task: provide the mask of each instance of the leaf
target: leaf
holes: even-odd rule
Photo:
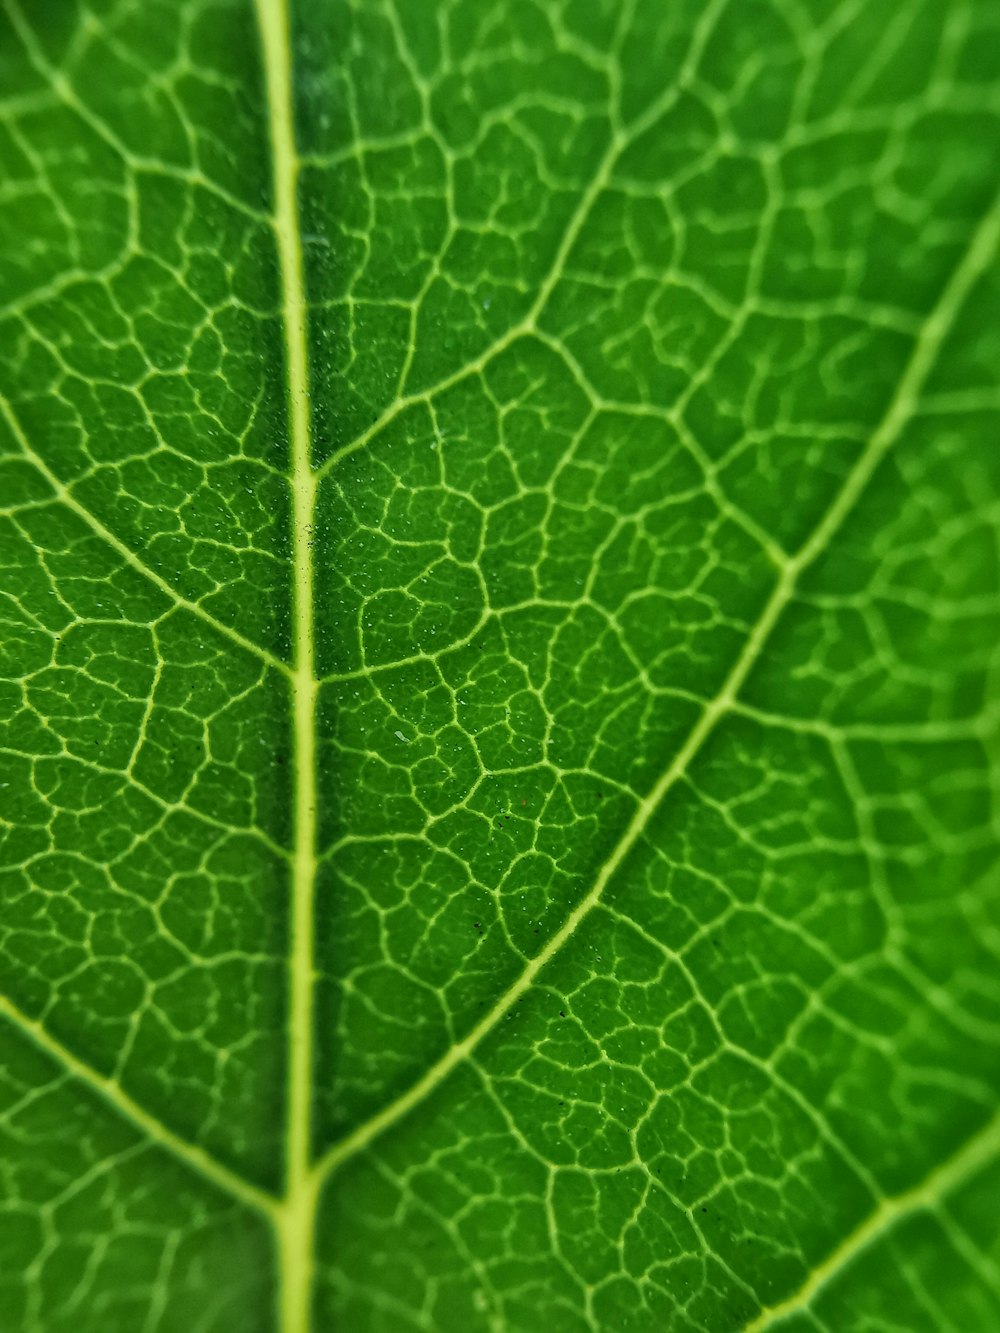
[[[983,0],[882,7],[808,0],[392,2],[226,0],[6,2],[0,26],[0,424],[2,968],[0,1298],[5,1328],[37,1333],[698,1331],[984,1330],[1000,1325],[998,890],[996,816],[999,453],[997,449],[997,10]]]

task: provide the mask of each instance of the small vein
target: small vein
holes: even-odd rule
[[[626,131],[616,131],[563,229],[558,245],[529,310],[514,324],[492,341],[474,358],[427,387],[397,396],[377,417],[375,421],[354,439],[333,452],[316,472],[320,481],[345,459],[365,448],[368,443],[411,406],[427,402],[464,380],[483,371],[487,366],[521,338],[539,334],[538,321],[563,275],[570,254],[597,200],[612,178],[615,166],[629,147],[674,103],[693,76],[704,49],[730,0],[711,0],[699,20],[684,66],[664,94],[654,100]]]
[[[268,220],[263,213],[206,175],[197,166],[179,167],[150,156],[143,156],[132,152],[106,121],[94,113],[63,73],[48,60],[20,5],[13,0],[6,0],[4,8],[31,64],[45,81],[55,99],[78,116],[118,157],[128,170],[134,173],[144,170],[160,174],[189,186],[201,188],[214,195],[232,209],[260,223]]]

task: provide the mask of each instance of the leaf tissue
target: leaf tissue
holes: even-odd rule
[[[0,0],[0,1330],[15,1333],[982,1333],[1000,1328],[1000,881],[997,858],[1000,595],[999,269],[1000,8],[984,0],[201,0]]]

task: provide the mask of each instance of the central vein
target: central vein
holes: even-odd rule
[[[299,166],[295,140],[292,94],[292,62],[287,0],[255,0],[264,58],[274,182],[274,226],[281,280],[291,452],[292,539],[294,651],[293,666],[294,838],[292,869],[288,971],[288,1053],[286,1103],[286,1183],[284,1200],[277,1211],[280,1271],[280,1333],[307,1333],[310,1324],[316,1179],[310,1169],[313,1051],[314,935],[317,823],[316,706],[318,689],[314,659],[313,537],[317,484],[311,457],[307,315],[297,191]]]

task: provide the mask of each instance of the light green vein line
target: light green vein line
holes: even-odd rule
[[[215,617],[198,603],[187,598],[146,564],[77,499],[32,446],[8,400],[0,396],[0,412],[26,458],[46,480],[58,501],[75,514],[130,567],[160,590],[175,606],[191,613],[239,647],[286,676],[290,675],[289,665],[235,629]]]
[[[312,551],[317,483],[312,466],[307,335],[307,310],[298,201],[299,164],[294,125],[291,40],[287,0],[255,0],[264,64],[274,188],[274,228],[281,280],[288,405],[291,437],[294,642],[292,690],[294,771],[294,845],[292,862],[288,975],[288,1045],[286,1098],[286,1193],[276,1218],[280,1261],[279,1317],[281,1333],[307,1333],[310,1323],[316,1194],[310,1167],[314,1021],[313,1004],[315,978],[314,897],[317,870],[316,837],[317,806],[316,705],[318,690],[314,658],[314,576]]]
[[[971,289],[992,261],[1000,238],[1000,196],[977,230],[923,327],[884,416],[811,538],[787,561],[760,616],[718,694],[705,707],[685,743],[636,810],[626,830],[597,875],[594,884],[539,953],[468,1035],[453,1046],[406,1092],[329,1149],[317,1167],[324,1174],[367,1147],[379,1135],[427,1098],[472,1051],[492,1032],[600,901],[605,888],[638,842],[650,820],[676,782],[683,776],[722,716],[728,712],[792,596],[803,571],[822,554],[859,499],[875,471],[917,408],[920,390],[932,368],[941,345]]]
[[[810,1307],[820,1293],[862,1253],[906,1218],[921,1210],[933,1210],[938,1203],[1000,1154],[1000,1113],[957,1152],[928,1175],[922,1182],[901,1194],[881,1201],[873,1211],[808,1277],[799,1289],[783,1302],[765,1309],[743,1329],[743,1333],[759,1333]]]
[[[105,1077],[81,1060],[50,1034],[41,1022],[31,1019],[6,997],[0,995],[0,1011],[14,1028],[52,1059],[66,1073],[79,1081],[156,1146],[165,1150],[200,1177],[257,1211],[273,1218],[277,1204],[274,1197],[229,1169],[201,1148],[178,1135],[133,1099],[116,1080]]]
[[[289,851],[269,837],[263,830],[250,826],[238,826],[213,817],[182,801],[169,801],[139,779],[130,771],[105,765],[92,758],[73,753],[64,747],[59,756],[92,772],[106,775],[120,782],[125,789],[139,793],[154,804],[166,816],[177,813],[193,820],[220,835],[246,837],[254,840],[278,859],[285,860],[289,859]],[[0,743],[0,756],[32,760],[37,757],[24,750]]]

